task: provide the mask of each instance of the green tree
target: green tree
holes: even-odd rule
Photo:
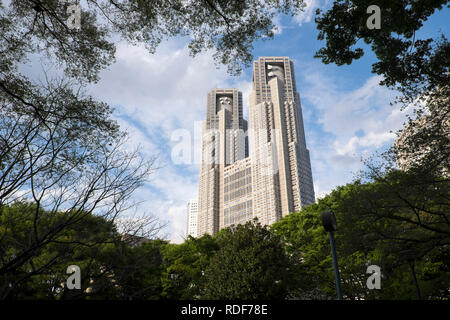
[[[448,209],[442,210],[442,205],[447,206],[444,194],[448,193],[448,182],[439,189],[423,189],[428,184],[416,185],[411,184],[411,173],[397,171],[385,176],[385,180],[362,183],[358,181],[339,187],[318,202],[297,213],[292,213],[273,226],[274,231],[281,236],[287,245],[287,249],[297,262],[295,280],[297,289],[293,291],[293,295],[300,298],[315,298],[336,297],[328,236],[322,227],[321,214],[326,209],[332,210],[336,215],[339,229],[335,232],[337,252],[342,282],[343,295],[347,299],[413,299],[417,298],[436,299],[448,298],[448,284],[450,279],[448,253],[449,238],[448,233]],[[373,264],[380,266],[382,274],[381,290],[368,290],[366,286],[366,267]],[[427,203],[427,207],[422,207],[423,203]],[[426,202],[421,197],[427,198]]]
[[[344,219],[342,223],[346,225],[352,225],[352,229],[347,232],[354,234],[356,244],[358,238],[370,243],[376,243],[376,247],[384,254],[383,261],[386,270],[403,269],[408,274],[398,278],[411,280],[408,282],[402,281],[404,287],[411,285],[415,294],[406,297],[410,298],[417,297],[429,298],[447,296],[448,292],[441,295],[438,290],[445,290],[445,283],[449,281],[447,252],[450,239],[449,210],[450,205],[448,197],[450,184],[448,180],[425,175],[410,171],[406,172],[393,170],[364,185],[358,182],[338,189],[332,194],[337,198],[335,209],[342,213]],[[433,278],[440,278],[440,289],[435,287],[436,291],[421,292],[421,286],[427,287],[427,281],[434,281]],[[421,268],[440,271],[426,277],[420,276]]]
[[[322,226],[321,213],[328,208],[323,202],[322,203],[310,205],[299,212],[291,213],[280,221],[272,226],[275,233],[281,236],[286,244],[286,249],[295,261],[293,275],[291,281],[294,285],[290,293],[293,298],[304,299],[335,299],[337,296],[328,234]],[[354,241],[345,231],[350,228],[342,224],[339,214],[338,225],[339,231],[335,233],[336,244],[341,278],[341,286],[345,299],[369,299],[372,295],[365,287],[365,274],[367,262],[376,260],[376,253],[373,248],[348,248],[348,244]],[[325,197],[328,201],[330,196]],[[355,239],[360,243],[360,239]]]
[[[68,225],[60,233],[38,249],[27,261],[4,275],[0,280],[1,298],[10,299],[155,299],[160,297],[162,291],[161,276],[163,269],[161,247],[167,243],[158,239],[138,246],[130,246],[116,229],[113,222],[102,217],[88,214],[79,223]],[[40,208],[39,220],[35,226],[32,222],[36,208],[33,203],[17,203],[3,207],[0,216],[0,232],[2,239],[0,246],[2,253],[1,259],[3,263],[10,261],[21,253],[29,239],[30,229],[38,228],[38,233],[44,231],[46,225],[51,225],[66,213],[62,212],[54,213]],[[81,270],[81,290],[68,290],[65,285],[68,275],[65,270],[71,265],[78,265]]]
[[[105,246],[101,252],[94,257],[95,265],[92,269],[97,271],[90,276],[90,289],[86,297],[92,299],[98,299],[141,300],[151,300],[160,299],[163,291],[162,278],[164,270],[163,257],[162,251],[167,242],[162,240],[152,240],[152,241],[133,246],[121,241]]]
[[[372,72],[381,76],[380,84],[399,91],[401,95],[396,100],[402,107],[414,106],[414,114],[408,115],[407,124],[399,134],[399,142],[381,157],[383,163],[375,165],[371,162],[370,175],[378,174],[373,169],[384,167],[388,170],[396,168],[398,160],[408,161],[408,166],[420,167],[425,174],[437,175],[448,174],[450,169],[449,145],[450,133],[450,74],[449,70],[450,60],[450,44],[445,35],[435,38],[419,39],[418,35],[425,22],[437,11],[449,6],[448,1],[443,0],[431,1],[419,1],[405,0],[397,1],[379,0],[375,1],[363,0],[336,0],[326,13],[318,9],[316,18],[319,40],[325,40],[325,46],[317,51],[315,57],[319,58],[325,63],[350,64],[364,55],[362,42],[370,46],[377,59],[372,66]],[[366,22],[369,16],[366,10],[370,5],[377,5],[381,10],[381,29],[368,29]]]
[[[198,299],[204,286],[205,280],[204,273],[208,266],[213,255],[218,249],[218,245],[216,239],[209,235],[205,235],[198,238],[189,237],[183,244],[169,244],[164,247],[163,254],[165,267],[162,278],[163,291],[161,297],[164,299]]]
[[[449,297],[444,282],[448,283],[449,201],[448,179],[450,170],[449,154],[450,76],[449,69],[450,45],[444,34],[437,38],[419,39],[417,35],[424,24],[434,12],[448,6],[447,1],[391,1],[339,0],[334,2],[332,8],[324,13],[318,10],[316,19],[320,40],[326,40],[325,46],[316,53],[316,58],[321,58],[324,63],[349,64],[363,56],[364,52],[358,41],[363,40],[376,55],[377,60],[372,66],[372,72],[382,76],[381,84],[399,91],[402,95],[396,100],[404,106],[411,105],[416,108],[404,127],[398,134],[399,138],[391,149],[377,157],[366,161],[366,168],[361,177],[368,183],[357,182],[337,189],[328,198],[328,205],[343,213],[344,224],[354,225],[353,229],[347,232],[351,245],[348,253],[358,249],[356,245],[376,243],[375,249],[383,254],[383,267],[391,284],[383,291],[388,297],[412,298],[411,292],[416,292],[415,297],[434,298]],[[369,14],[365,11],[370,5],[377,5],[381,10],[381,29],[369,30],[365,24]]]
[[[444,0],[430,1],[421,1],[403,0],[399,1],[379,0],[374,1],[364,0],[335,0],[331,9],[325,12],[318,10],[316,20],[319,33],[319,40],[326,40],[325,46],[316,53],[316,58],[321,58],[324,63],[336,63],[337,65],[350,64],[364,55],[364,50],[358,46],[358,41],[363,40],[375,54],[378,60],[372,66],[372,72],[383,76],[381,84],[397,89],[404,93],[409,103],[417,97],[433,90],[439,85],[449,85],[448,67],[450,63],[450,44],[443,34],[440,38],[417,39],[416,34],[432,14],[437,10],[441,10],[444,6],[448,6],[448,1]],[[366,22],[369,16],[366,10],[371,5],[377,5],[381,10],[381,29],[368,29]]]
[[[205,272],[205,285],[202,298],[209,299],[284,299],[289,291],[291,268],[291,261],[286,252],[280,237],[271,232],[268,227],[264,227],[255,222],[249,222],[244,225],[237,225],[220,231],[216,237],[219,249],[212,258],[208,267]]]
[[[115,35],[133,44],[142,43],[153,53],[162,40],[177,36],[190,36],[189,46],[192,56],[207,49],[214,49],[216,61],[229,65],[231,71],[239,71],[242,65],[250,65],[252,57],[250,53],[254,41],[258,39],[269,39],[273,37],[275,25],[272,20],[276,13],[298,14],[304,5],[302,0],[271,0],[267,1],[255,0],[239,1],[205,0],[194,2],[172,1],[106,0],[90,0],[81,4],[81,23],[79,29],[70,29],[66,22],[70,18],[66,10],[71,1],[39,0],[30,0],[24,1],[12,0],[7,7],[1,4],[0,31],[3,36],[0,48],[4,62],[1,66],[3,72],[11,71],[15,63],[26,60],[26,53],[35,52],[48,55],[63,65],[69,76],[90,81],[98,80],[98,71],[113,62],[115,47],[112,40]],[[22,28],[15,28],[19,24]]]
[[[88,215],[83,219],[82,223],[74,224],[66,228],[44,246],[39,247],[28,257],[24,263],[19,264],[12,270],[4,274],[0,281],[1,293],[1,298],[16,299],[36,298],[55,299],[63,295],[63,284],[67,278],[66,269],[70,264],[76,264],[83,268],[83,277],[88,274],[85,268],[105,244],[112,242],[117,235],[113,224],[99,217]],[[0,231],[2,235],[1,248],[3,266],[17,257],[21,257],[24,249],[28,243],[34,241],[30,236],[30,229],[37,229],[36,233],[45,232],[45,226],[52,224],[60,219],[63,213],[53,214],[41,208],[38,222],[33,219],[37,207],[32,203],[16,203],[10,206],[3,206],[0,215]]]

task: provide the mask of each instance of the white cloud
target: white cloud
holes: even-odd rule
[[[325,73],[323,67],[311,66],[303,69],[298,73],[302,79],[303,87],[299,89],[302,97],[302,105],[309,130],[306,131],[307,139],[307,144],[311,154],[313,174],[316,190],[316,197],[321,197],[337,186],[350,182],[356,173],[363,168],[362,157],[367,157],[380,148],[390,145],[395,137],[394,132],[401,128],[407,114],[410,110],[400,111],[398,106],[390,106],[389,103],[394,100],[395,93],[379,85],[380,78],[376,76],[370,77],[359,87],[349,91],[345,83]]]
[[[171,235],[170,242],[177,243],[182,243],[186,238],[187,218],[186,220],[187,205],[179,205],[177,206],[169,203],[169,209],[167,213],[170,218],[172,222],[174,231]]]
[[[281,22],[280,16],[275,16],[272,21],[275,27],[273,30],[272,30],[275,35],[279,35],[282,34],[284,27]]]
[[[205,109],[206,93],[211,88],[229,86],[229,76],[224,68],[217,69],[210,53],[202,54],[194,58],[190,57],[186,46],[179,48],[172,42],[160,46],[156,54],[150,54],[143,46],[131,46],[121,42],[117,48],[117,62],[101,75],[102,81],[92,89],[97,97],[113,105],[120,105],[120,111],[151,130],[164,130],[159,133],[167,135],[170,131],[180,127],[190,127],[195,120],[203,120],[203,114]]]
[[[315,15],[315,10],[323,5],[323,1],[319,0],[305,0],[304,2],[306,5],[303,12],[302,12],[294,17],[294,21],[300,26],[304,23],[308,23],[312,21],[312,19]]]
[[[141,202],[138,206],[137,210],[140,214],[144,213],[153,215],[157,217],[161,223],[167,223],[167,227],[161,233],[168,233],[168,239],[177,243],[181,242],[186,232],[187,216],[187,200],[197,197],[198,183],[198,173],[186,175],[178,173],[175,166],[163,166],[152,175],[148,184],[134,192],[133,201]]]
[[[160,150],[156,144],[145,136],[145,133],[130,122],[125,120],[121,118],[116,118],[121,130],[128,132],[128,138],[124,146],[125,150],[130,151],[138,150],[140,154],[147,157],[151,157],[159,153]]]
[[[140,206],[141,210],[157,215],[163,221],[169,221],[167,232],[173,242],[180,242],[186,231],[187,200],[197,197],[199,164],[183,165],[176,165],[171,158],[171,148],[178,142],[170,140],[175,130],[186,130],[194,136],[194,124],[204,119],[206,108],[206,99],[207,91],[213,88],[237,88],[244,92],[244,114],[248,114],[248,95],[251,89],[251,83],[240,78],[230,78],[224,67],[216,68],[211,53],[202,54],[194,58],[190,57],[186,46],[179,46],[179,42],[171,41],[160,46],[156,54],[151,54],[143,47],[121,43],[117,46],[116,63],[101,74],[101,81],[90,89],[95,97],[116,107],[116,116],[122,128],[127,130],[131,138],[129,148],[139,146],[144,155],[160,154],[158,164],[162,167],[151,177],[151,181],[143,188],[136,191],[135,197],[136,201],[145,201]]]

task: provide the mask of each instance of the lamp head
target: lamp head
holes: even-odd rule
[[[336,218],[333,212],[332,212],[328,210],[323,212],[322,213],[322,223],[324,227],[327,232],[332,232],[337,230],[337,225]]]

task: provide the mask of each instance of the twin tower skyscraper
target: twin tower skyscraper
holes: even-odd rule
[[[249,102],[249,124],[243,117],[242,93],[236,89],[214,89],[208,92],[206,120],[202,124],[201,163],[199,185],[197,233],[200,236],[206,233],[213,235],[223,228],[257,218],[264,225],[271,225],[291,212],[298,211],[315,200],[309,152],[306,146],[300,98],[296,86],[293,62],[287,57],[261,57],[253,63],[253,84]]]

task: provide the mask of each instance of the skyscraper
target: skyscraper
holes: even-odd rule
[[[215,89],[208,92],[207,117],[203,124],[202,141],[202,160],[199,183],[199,217],[198,232],[200,236],[205,233],[214,234],[219,230],[232,224],[243,223],[257,217],[261,223],[269,225],[279,220],[291,212],[300,210],[304,206],[315,202],[309,153],[306,145],[300,100],[295,81],[293,63],[288,57],[261,57],[253,64],[253,89],[250,95],[250,127],[248,131],[247,122],[243,119],[242,104],[242,94],[236,89]],[[250,135],[250,147],[248,141]]]
[[[197,199],[192,199],[188,201],[187,211],[188,215],[187,220],[187,236],[197,237],[198,235],[198,203]]]

